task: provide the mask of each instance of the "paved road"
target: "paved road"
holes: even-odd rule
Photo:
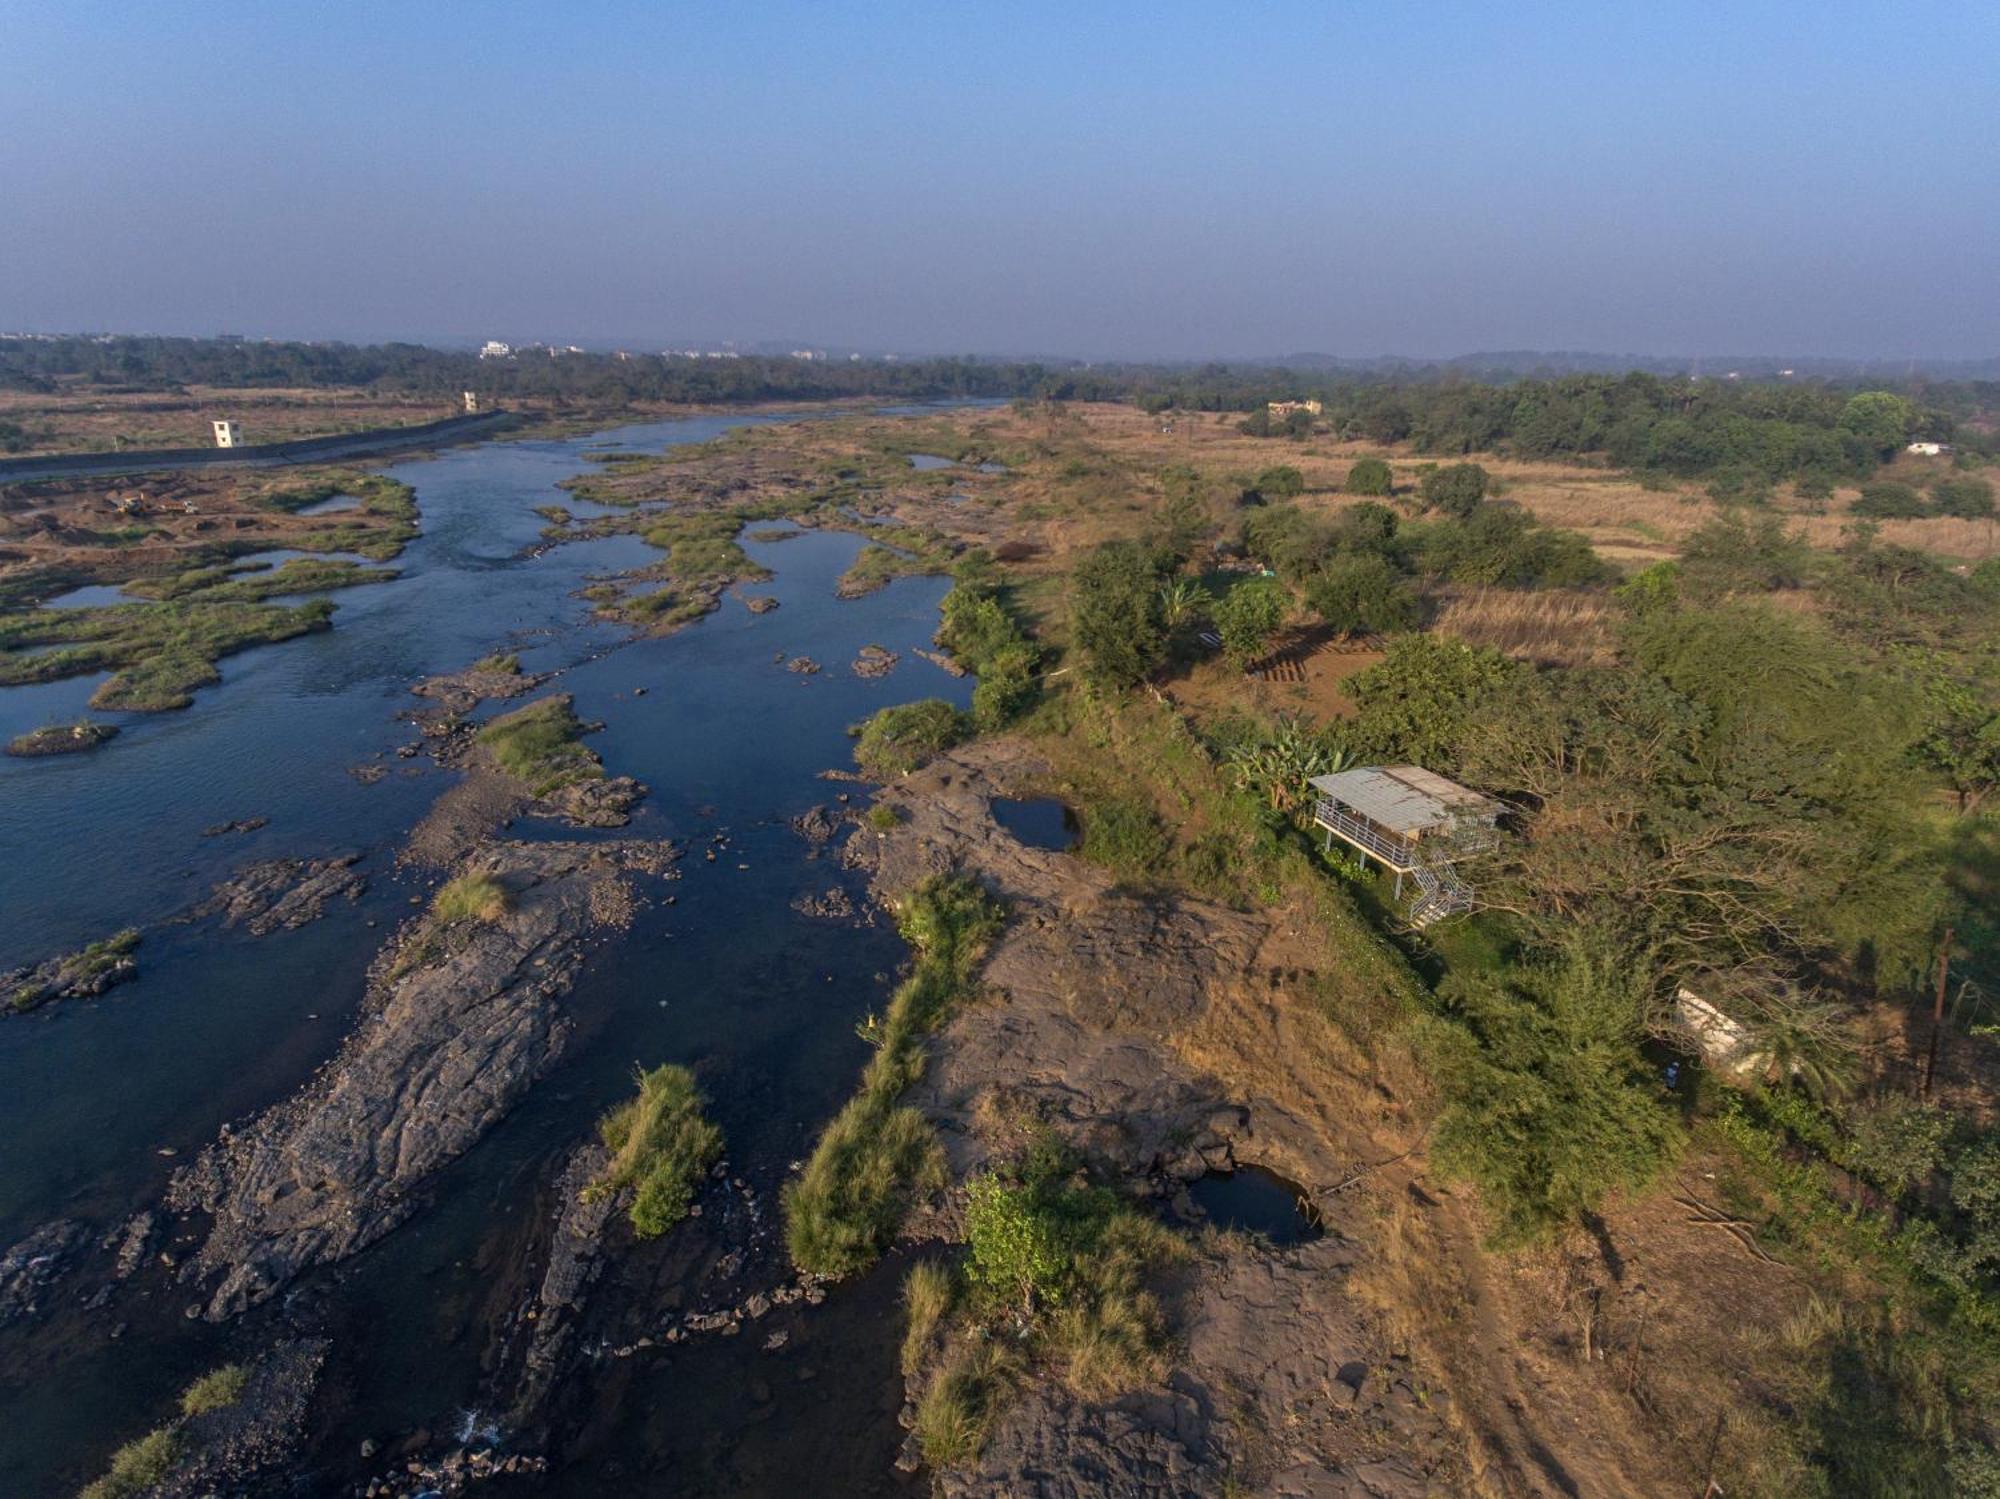
[[[267,467],[371,457],[407,449],[437,447],[490,436],[513,423],[512,413],[497,412],[411,427],[383,429],[235,449],[148,450],[123,453],[77,454],[0,461],[0,484],[58,477],[102,475],[204,467]]]

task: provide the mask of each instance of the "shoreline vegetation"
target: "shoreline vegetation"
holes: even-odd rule
[[[181,1392],[177,1417],[115,1450],[104,1474],[79,1491],[78,1499],[132,1499],[156,1491],[207,1453],[206,1428],[216,1424],[200,1419],[230,1412],[243,1401],[250,1382],[250,1371],[240,1364],[226,1364],[194,1380]]]
[[[968,878],[936,877],[906,894],[897,905],[897,927],[912,950],[914,964],[881,1017],[869,1016],[861,1032],[875,1049],[856,1094],[824,1130],[800,1176],[783,1191],[786,1240],[794,1264],[802,1271],[831,1278],[845,1277],[871,1265],[893,1242],[914,1193],[947,1185],[941,1146],[921,1113],[897,1101],[922,1070],[925,1037],[943,1023],[954,1006],[971,997],[978,962],[1002,925],[1003,912],[993,898]]]

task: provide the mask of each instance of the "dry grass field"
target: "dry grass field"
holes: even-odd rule
[[[244,442],[262,444],[382,427],[413,426],[462,413],[457,403],[375,394],[362,390],[305,388],[229,389],[193,386],[179,392],[104,393],[80,385],[57,395],[0,390],[0,421],[19,425],[29,437],[23,455],[213,446],[212,420],[229,418],[242,424]]]

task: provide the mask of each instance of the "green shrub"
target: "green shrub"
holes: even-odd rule
[[[1389,496],[1393,491],[1393,471],[1385,460],[1370,457],[1359,459],[1350,467],[1344,483],[1346,493],[1374,496]]]
[[[1918,518],[1928,514],[1928,508],[1919,492],[1907,484],[1884,480],[1864,485],[1850,508],[1850,514],[1875,519]]]
[[[1932,507],[1937,515],[1968,519],[1987,519],[1995,514],[1995,499],[1992,485],[1985,479],[1969,476],[1941,479],[1931,486]]]
[[[985,1175],[970,1182],[965,1225],[971,1252],[967,1270],[972,1283],[997,1301],[1015,1303],[1027,1310],[1060,1303],[1072,1273],[1078,1227],[1072,1217],[1059,1210],[1062,1198],[1038,1182],[1012,1183],[996,1175]]]
[[[1236,582],[1213,607],[1213,619],[1228,658],[1239,666],[1246,666],[1264,652],[1282,624],[1290,597],[1282,583],[1270,578],[1253,578]]]
[[[1640,1051],[1647,987],[1632,956],[1595,951],[1579,943],[1555,960],[1514,969],[1507,977],[1453,975],[1440,992],[1444,1012],[1429,1028],[1427,1052],[1447,1102],[1436,1131],[1436,1156],[1443,1169],[1476,1182],[1495,1223],[1492,1238],[1500,1246],[1539,1241],[1596,1207],[1610,1190],[1645,1186],[1672,1160],[1682,1144],[1679,1123],[1663,1104],[1652,1069]]]
[[[1297,467],[1289,465],[1279,465],[1266,468],[1258,473],[1251,487],[1267,501],[1280,502],[1296,498],[1305,488],[1304,476]]]
[[[943,699],[929,699],[893,706],[874,713],[856,732],[855,760],[865,773],[880,780],[910,773],[934,755],[965,740],[971,727],[965,715]]]
[[[1437,510],[1462,519],[1471,515],[1489,493],[1490,477],[1483,467],[1474,463],[1459,463],[1436,469],[1424,476],[1419,486],[1419,492],[1426,510]]]
[[[1105,543],[1081,561],[1071,576],[1071,636],[1081,655],[1085,675],[1097,685],[1116,690],[1131,688],[1152,675],[1165,659],[1167,638],[1159,600],[1160,570],[1151,554],[1129,541]]]
[[[901,818],[895,808],[885,803],[877,803],[871,807],[865,819],[869,827],[879,832],[892,831],[901,825]]]
[[[669,1064],[637,1074],[638,1094],[609,1113],[599,1125],[600,1137],[613,1156],[603,1176],[586,1188],[586,1196],[597,1196],[631,1187],[635,1193],[628,1215],[636,1235],[643,1240],[659,1236],[685,1217],[702,1176],[723,1151],[723,1131],[703,1115],[704,1099],[690,1070],[682,1066]]]
[[[1400,572],[1385,557],[1372,553],[1357,553],[1334,558],[1306,587],[1306,602],[1327,624],[1347,634],[1365,631],[1390,632],[1412,628],[1417,622],[1421,606],[1416,595]]]

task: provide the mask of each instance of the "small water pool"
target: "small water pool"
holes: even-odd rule
[[[912,468],[921,471],[933,471],[957,467],[955,460],[936,455],[926,454],[909,454],[908,460]]]
[[[1216,1226],[1257,1234],[1276,1245],[1289,1245],[1319,1238],[1324,1230],[1308,1216],[1306,1196],[1301,1188],[1262,1168],[1244,1165],[1232,1173],[1211,1173],[1193,1182],[1188,1189],[1190,1196]]]
[[[120,585],[94,584],[78,587],[44,601],[43,607],[61,609],[100,607],[132,602],[132,598],[124,593]]]
[[[314,516],[352,511],[361,508],[361,500],[356,496],[344,494],[337,494],[325,499],[317,501],[302,507],[295,513],[301,516]]]
[[[1066,852],[1077,843],[1079,828],[1074,813],[1063,803],[1053,798],[993,798],[990,804],[992,814],[998,825],[1027,847]]]

